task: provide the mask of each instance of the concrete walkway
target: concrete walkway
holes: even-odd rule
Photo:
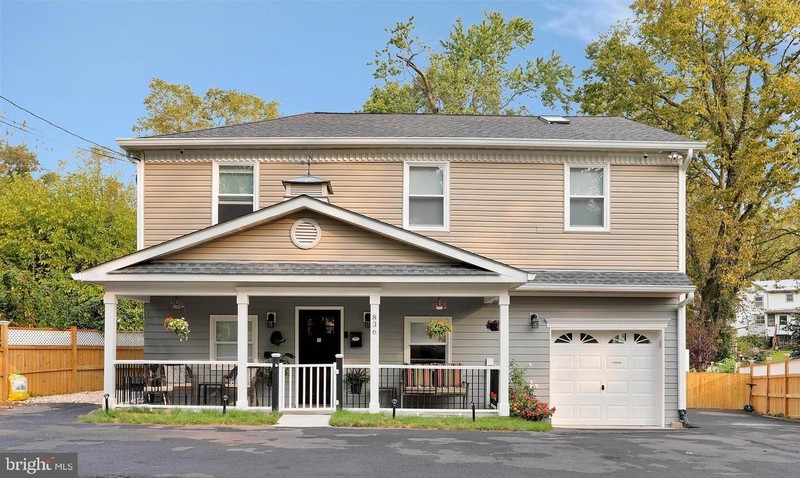
[[[276,426],[280,427],[297,428],[313,428],[330,427],[329,422],[331,415],[327,414],[288,414],[284,413],[279,420]]]

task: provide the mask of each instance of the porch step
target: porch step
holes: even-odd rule
[[[279,420],[276,426],[280,427],[303,428],[309,428],[330,427],[329,423],[331,416],[330,414],[294,414],[284,413]]]

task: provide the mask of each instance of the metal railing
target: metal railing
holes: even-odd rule
[[[283,372],[279,374],[280,390],[284,390],[281,396],[280,410],[294,411],[301,410],[333,410],[336,406],[336,389],[335,385],[336,369],[336,364],[280,364],[279,369]]]
[[[125,360],[115,362],[116,389],[115,393],[116,403],[123,405],[166,405],[221,406],[224,396],[228,396],[228,405],[234,405],[237,399],[237,388],[238,372],[235,362],[225,361],[183,361],[167,360],[163,361]]]

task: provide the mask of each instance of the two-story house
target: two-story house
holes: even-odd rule
[[[800,279],[785,279],[782,280],[754,281],[752,285],[740,295],[736,318],[735,326],[738,336],[753,335],[758,335],[771,338],[773,347],[784,347],[788,344],[791,334],[787,326],[800,312],[800,297],[796,296],[800,288]]]
[[[690,157],[705,144],[616,117],[478,116],[313,113],[254,123],[165,135],[117,140],[137,161],[139,251],[76,274],[76,278],[106,287],[106,390],[117,407],[145,400],[209,407],[225,395],[239,407],[273,405],[285,410],[342,407],[380,410],[396,406],[400,412],[468,411],[474,405],[479,413],[509,414],[508,386],[510,361],[523,368],[541,399],[556,407],[555,426],[662,426],[678,420],[685,407],[685,306],[695,289],[685,274],[685,172]],[[145,302],[145,362],[119,361],[114,356],[116,303],[121,296]],[[184,342],[163,326],[166,316],[185,317],[192,331]],[[295,360],[276,374],[262,361],[273,353],[291,353]],[[425,333],[432,319],[448,322],[453,330],[439,338]],[[343,374],[346,385],[359,381],[354,372],[369,376],[365,384],[338,392],[335,383]],[[331,364],[343,354],[343,371]]]

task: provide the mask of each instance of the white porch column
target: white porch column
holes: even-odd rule
[[[686,410],[686,395],[687,391],[686,374],[688,371],[688,353],[686,345],[686,303],[689,299],[682,299],[686,296],[682,296],[678,306],[677,314],[678,340],[678,410]]]
[[[499,375],[498,412],[499,416],[509,416],[510,412],[508,391],[509,387],[510,345],[510,316],[509,312],[510,298],[509,294],[505,293],[498,296],[499,314],[500,342],[500,368]]]
[[[116,404],[116,372],[114,363],[116,359],[117,325],[117,296],[113,293],[105,293],[103,299],[105,311],[104,316],[104,394],[109,394],[109,408],[114,408]]]
[[[247,366],[248,360],[248,327],[249,295],[238,292],[237,297],[237,364],[238,368],[237,381],[237,392],[236,409],[244,409],[249,408],[247,392],[249,379],[249,375]]]
[[[370,295],[370,394],[369,411],[374,413],[379,411],[380,406],[379,393],[379,365],[380,361],[379,356],[379,341],[380,337],[379,330],[379,323],[380,295]]]

